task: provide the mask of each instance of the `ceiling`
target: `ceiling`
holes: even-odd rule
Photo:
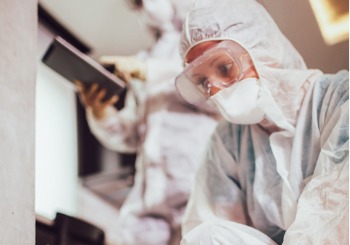
[[[143,22],[138,18],[137,13],[133,12],[126,3],[126,0],[72,0],[39,0],[40,5],[56,19],[61,24],[86,44],[92,48],[91,56],[98,57],[102,55],[127,55],[135,53],[140,50],[151,46],[154,40],[147,30]]]
[[[153,44],[153,39],[138,15],[130,9],[125,0],[59,0],[39,0],[39,3],[55,18],[63,25],[92,48],[91,56],[96,58],[102,55],[129,55],[149,47]],[[311,68],[319,68],[326,72],[334,72],[341,69],[348,69],[349,65],[349,40],[333,45],[327,45],[323,39],[310,5],[309,1],[303,0],[284,1],[272,0],[257,0],[263,4],[270,13],[282,31],[290,40],[303,56],[307,64]]]

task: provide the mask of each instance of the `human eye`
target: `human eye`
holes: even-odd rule
[[[194,81],[194,83],[196,86],[197,87],[202,91],[206,91],[208,86],[208,81],[207,77],[203,76],[199,76],[201,77],[196,77]]]
[[[224,62],[217,65],[217,70],[220,75],[224,77],[232,76],[232,73],[234,73],[234,65],[232,61],[227,61],[229,62]]]

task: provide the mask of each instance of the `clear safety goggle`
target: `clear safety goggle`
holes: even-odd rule
[[[237,43],[231,40],[227,40],[219,43],[205,52],[189,64],[180,75],[177,76],[175,82],[176,87],[181,96],[188,102],[192,104],[198,104],[207,101],[210,96],[210,92],[212,87],[223,89],[228,87],[241,80],[247,70],[251,68],[253,65],[248,53]]]

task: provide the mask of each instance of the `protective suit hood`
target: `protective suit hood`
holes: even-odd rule
[[[309,85],[321,72],[314,70],[308,70],[302,57],[280,31],[274,21],[262,6],[254,0],[200,0],[195,2],[192,8],[186,17],[182,34],[180,48],[180,54],[183,60],[191,48],[202,42],[213,40],[232,40],[242,45],[250,55],[252,59],[262,84],[273,99],[273,104],[278,105],[279,113],[271,109],[271,101],[263,104],[267,118],[281,128],[293,133],[298,112],[305,93]],[[230,11],[226,10],[230,7]]]

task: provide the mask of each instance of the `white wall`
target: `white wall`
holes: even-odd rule
[[[42,57],[53,37],[51,33],[41,26],[39,26],[38,37],[38,71],[36,91],[36,196],[35,194],[36,202],[35,209],[37,214],[48,218],[53,219],[58,211],[68,214],[76,215],[77,209],[78,161],[76,109],[74,88],[71,84],[49,68],[40,62]]]
[[[0,226],[0,244],[23,245],[34,244],[35,238],[34,193],[34,151],[35,110],[34,101],[35,96],[36,48],[36,14],[37,2],[33,0],[22,1],[18,0],[0,0],[0,24],[1,28],[0,39],[0,159],[0,215],[1,219]]]

